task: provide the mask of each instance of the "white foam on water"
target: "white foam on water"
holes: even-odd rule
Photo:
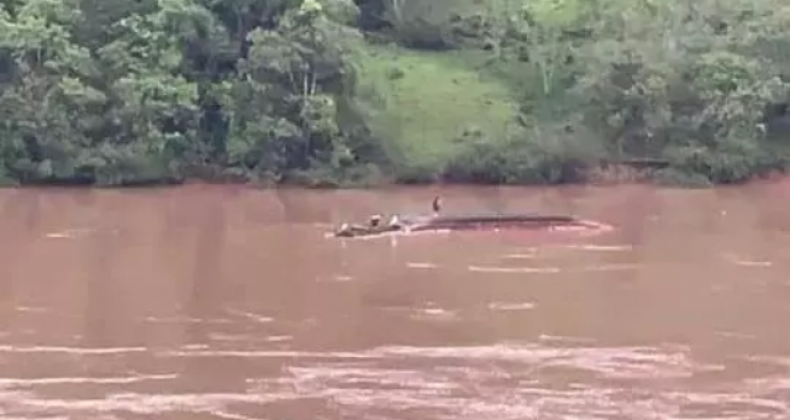
[[[722,257],[729,262],[736,265],[748,267],[761,267],[765,268],[773,266],[773,262],[765,260],[760,260],[749,258],[745,258],[731,253],[722,254]]]
[[[508,267],[486,266],[469,266],[468,270],[473,272],[494,273],[526,274],[554,274],[559,273],[564,270],[558,267]]]
[[[45,234],[44,237],[51,239],[74,239],[87,236],[88,235],[96,233],[108,233],[114,235],[118,233],[118,229],[108,229],[96,227],[91,227],[87,228],[74,228],[51,232]]]
[[[435,307],[429,307],[411,311],[412,313],[411,318],[429,321],[454,321],[460,319],[456,311]]]
[[[0,353],[60,353],[78,355],[109,355],[129,353],[139,353],[148,351],[147,347],[121,347],[101,348],[79,347],[55,346],[24,346],[0,345]]]
[[[176,379],[178,374],[162,374],[160,375],[138,375],[122,377],[61,377],[39,378],[6,378],[0,377],[0,388],[8,389],[9,388],[23,388],[41,385],[81,384],[128,384],[147,381],[166,380]]]
[[[49,312],[49,309],[37,307],[20,306],[16,306],[14,309],[19,312],[43,313]]]
[[[282,342],[291,341],[293,340],[293,336],[287,335],[275,335],[271,336],[267,336],[264,341],[271,342]]]
[[[533,259],[537,256],[533,253],[529,254],[507,254],[502,256],[502,259]]]
[[[588,266],[582,267],[577,270],[584,272],[597,272],[620,271],[627,271],[636,270],[640,268],[640,266],[636,264],[597,264],[599,265]]]
[[[495,311],[518,311],[534,309],[536,305],[531,302],[493,302],[488,305],[488,309]]]
[[[144,321],[152,323],[163,324],[231,324],[234,322],[230,319],[218,318],[208,319],[189,317],[162,317],[148,316],[143,318]]]
[[[406,264],[407,268],[419,269],[433,269],[438,267],[438,265],[433,263],[420,263],[411,262]]]
[[[273,322],[274,318],[266,316],[252,312],[236,309],[230,308],[225,310],[231,314],[240,316],[254,321],[257,323],[265,324]]]
[[[588,251],[609,252],[620,252],[629,251],[633,250],[633,246],[629,245],[607,245],[585,244],[571,244],[563,246],[566,248]]]
[[[208,413],[213,416],[221,419],[234,420],[266,420],[259,417],[252,417],[239,414],[235,414],[224,410],[208,410]]]
[[[99,398],[69,399],[46,397],[33,391],[39,387],[55,384],[86,386],[93,384],[128,384],[137,381],[176,380],[176,374],[126,376],[99,378],[0,379],[0,406],[6,419],[10,413],[22,419],[62,416],[69,418],[125,417],[130,414],[147,416],[188,415],[244,420],[257,418],[244,409],[255,409],[256,413],[269,404],[287,404],[294,407],[307,402],[325,401],[324,418],[368,418],[384,420],[432,419],[477,420],[482,418],[519,420],[535,418],[560,419],[674,419],[689,418],[686,408],[693,405],[695,409],[733,407],[716,411],[717,417],[743,420],[785,418],[790,414],[790,400],[784,398],[790,390],[790,382],[784,374],[729,383],[725,389],[719,381],[715,389],[693,388],[683,381],[701,373],[722,371],[725,367],[693,360],[690,347],[679,345],[616,347],[593,346],[578,339],[576,345],[549,345],[548,341],[573,341],[574,337],[547,337],[539,343],[515,342],[463,347],[383,346],[359,351],[337,352],[279,351],[240,351],[187,348],[161,353],[169,357],[264,358],[284,359],[280,373],[265,377],[249,376],[244,382],[246,388],[235,392],[177,393],[110,392]],[[552,383],[552,372],[560,372],[561,381]]]
[[[43,398],[31,393],[16,393],[10,394],[0,393],[0,406],[12,412],[22,412],[36,417],[53,413],[64,414],[99,414],[123,412],[144,415],[160,414],[169,412],[192,413],[197,414],[225,409],[229,405],[242,403],[255,404],[262,404],[280,401],[284,398],[280,395],[268,395],[233,393],[160,394],[126,393],[109,394],[104,398],[75,400],[71,399]]]
[[[732,262],[734,263],[734,264],[742,266],[753,267],[770,267],[774,264],[770,261],[738,260]]]

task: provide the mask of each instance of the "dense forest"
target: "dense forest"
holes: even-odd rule
[[[566,183],[616,176],[701,185],[738,182],[785,168],[790,160],[790,3],[780,0],[253,0],[0,0],[0,180],[6,184],[126,185],[182,181],[191,178],[276,184],[344,185],[389,182]]]

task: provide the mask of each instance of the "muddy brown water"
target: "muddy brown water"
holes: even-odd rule
[[[356,240],[325,239],[332,225],[378,212],[428,212],[435,188],[331,192],[259,191],[236,187],[193,186],[170,189],[115,191],[53,190],[0,190],[0,418],[7,419],[410,419],[416,420],[603,419],[788,419],[790,410],[790,183],[697,191],[627,187],[517,188],[453,188],[441,190],[446,211],[519,211],[573,214],[613,225],[613,230],[589,236],[574,232],[473,232]]]

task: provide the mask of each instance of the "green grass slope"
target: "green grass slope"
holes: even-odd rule
[[[432,165],[441,164],[462,146],[456,141],[465,129],[479,129],[493,141],[502,141],[506,139],[509,129],[514,126],[518,108],[516,100],[507,86],[493,79],[486,79],[469,64],[475,60],[469,60],[459,53],[419,52],[391,46],[365,45],[358,50],[360,67],[360,86],[365,107],[368,111],[373,133],[386,140],[389,151],[413,165]]]

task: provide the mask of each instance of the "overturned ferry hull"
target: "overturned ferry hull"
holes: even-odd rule
[[[433,217],[422,221],[418,221],[409,227],[411,231],[427,230],[461,230],[484,229],[525,228],[534,227],[541,228],[559,225],[565,225],[572,224],[578,220],[570,216],[536,215],[506,215],[470,215],[448,216]]]
[[[333,235],[339,237],[360,237],[399,232],[418,232],[433,231],[518,229],[572,227],[585,228],[595,228],[600,227],[597,223],[578,219],[572,216],[558,215],[512,214],[496,214],[492,215],[458,215],[406,218],[395,225],[375,226],[345,225]]]

